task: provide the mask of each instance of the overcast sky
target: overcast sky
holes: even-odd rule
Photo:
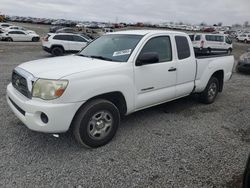
[[[5,14],[12,15],[53,18],[60,18],[86,21],[129,22],[149,22],[156,23],[170,21],[178,22],[197,23],[205,22],[211,24],[221,22],[225,25],[237,23],[244,23],[244,21],[250,21],[250,0],[87,0],[19,0],[0,0],[0,12]]]

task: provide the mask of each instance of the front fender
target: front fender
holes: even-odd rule
[[[121,92],[126,100],[127,106],[127,112],[133,111],[134,107],[134,91],[133,74],[128,72],[126,73],[114,73],[96,74],[84,73],[84,75],[79,74],[73,75],[68,78],[69,82],[68,86],[60,100],[68,102],[73,102],[86,101],[96,96],[112,92]]]

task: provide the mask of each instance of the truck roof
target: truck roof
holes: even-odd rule
[[[108,34],[124,34],[139,35],[155,34],[163,34],[161,33],[168,34],[183,34],[183,32],[172,31],[166,30],[127,30],[125,31],[119,31],[111,33]]]

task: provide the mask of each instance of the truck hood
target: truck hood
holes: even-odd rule
[[[113,67],[119,66],[121,64],[118,62],[113,62],[96,59],[90,58],[74,55],[68,55],[70,56],[56,57],[37,60],[36,60],[24,63],[18,66],[18,67],[23,69],[30,73],[35,77],[39,78],[54,79],[59,79],[66,76],[76,73],[83,72],[95,69],[101,69],[99,68],[109,69]]]

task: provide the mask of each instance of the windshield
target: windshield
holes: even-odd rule
[[[136,46],[140,40],[143,36],[139,35],[118,34],[114,34],[110,35],[104,35],[95,40],[91,43],[78,54],[78,55],[101,59],[106,60],[112,61],[127,62],[128,59]]]

